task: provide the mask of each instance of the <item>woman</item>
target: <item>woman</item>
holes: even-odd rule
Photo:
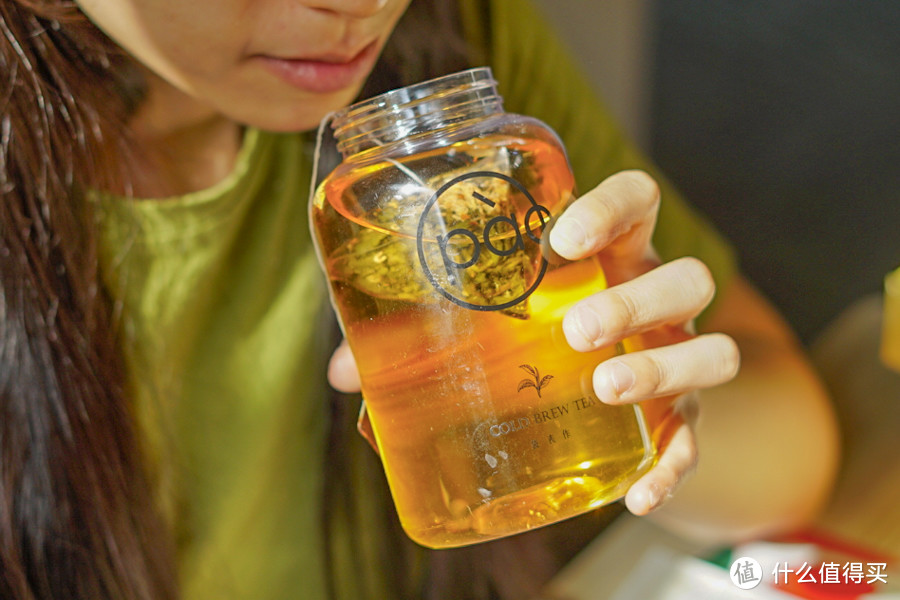
[[[660,265],[650,241],[661,209],[653,246],[669,260],[695,249],[727,286],[702,322],[713,333],[602,363],[593,378],[598,396],[606,402],[634,402],[663,395],[684,397],[658,465],[629,490],[625,503],[632,512],[644,515],[664,503],[694,466],[699,445],[704,465],[657,517],[681,533],[722,541],[795,527],[812,517],[828,491],[834,460],[833,423],[824,397],[783,324],[731,269],[726,250],[668,191],[660,209],[658,184],[640,171],[613,172],[646,165],[623,146],[532,10],[520,2],[369,0],[124,0],[44,1],[14,0],[2,4],[4,95],[2,134],[2,373],[0,377],[0,594],[5,598],[205,598],[346,597],[523,597],[540,585],[547,560],[538,538],[524,537],[463,551],[423,553],[396,533],[381,479],[356,438],[345,435],[347,403],[325,404],[324,371],[336,389],[355,390],[355,367],[344,346],[326,366],[331,346],[323,287],[306,231],[304,186],[309,173],[307,132],[326,114],[354,100],[372,70],[364,95],[471,64],[491,63],[511,110],[546,118],[565,138],[585,194],[559,220],[550,243],[564,257],[615,252],[622,272],[610,274],[620,285],[585,299],[566,317],[566,335],[573,348],[586,351],[632,333],[672,323],[686,328],[711,300],[715,284],[707,266],[693,258]],[[743,345],[744,369],[732,383],[702,394],[703,417],[695,443],[696,401],[687,393],[732,379],[739,363],[734,339]],[[786,452],[798,447],[818,458],[810,464]]]

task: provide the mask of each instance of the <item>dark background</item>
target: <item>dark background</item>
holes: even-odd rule
[[[651,155],[694,204],[702,209],[737,246],[744,271],[790,320],[807,343],[842,309],[863,295],[880,291],[884,275],[900,265],[900,1],[690,0],[657,0],[652,6],[650,123],[648,144]]]

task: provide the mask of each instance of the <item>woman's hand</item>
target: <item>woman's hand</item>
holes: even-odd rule
[[[571,204],[555,223],[549,235],[551,249],[564,258],[573,260],[597,254],[611,286],[577,303],[564,318],[563,330],[570,346],[581,352],[608,346],[640,332],[647,349],[615,357],[600,363],[592,376],[596,396],[610,405],[642,402],[661,454],[656,466],[629,489],[625,500],[629,511],[642,516],[666,501],[698,461],[694,428],[699,411],[694,391],[729,381],[737,372],[740,360],[737,346],[731,338],[720,333],[693,337],[693,319],[708,305],[714,294],[714,284],[708,269],[697,259],[684,258],[662,265],[650,244],[659,204],[659,191],[655,182],[643,171],[619,172]],[[346,341],[333,353],[328,372],[329,381],[336,389],[347,392],[359,391],[359,375]]]
[[[340,392],[349,393],[354,393],[360,391],[361,387],[358,369],[356,363],[346,339],[343,339],[340,344],[333,354],[330,360],[327,374],[330,385]]]
[[[666,501],[698,462],[694,429],[699,412],[695,390],[724,383],[737,375],[740,359],[736,343],[723,333],[693,337],[693,319],[711,302],[715,286],[707,268],[697,259],[683,258],[661,266],[650,244],[659,204],[659,191],[655,182],[642,171],[619,172],[571,204],[554,225],[548,238],[553,251],[571,261],[597,253],[611,286],[577,303],[564,318],[563,329],[570,346],[582,352],[610,345],[635,334],[643,333],[646,349],[606,360],[595,369],[592,385],[599,399],[611,405],[645,401],[645,411],[655,432],[661,455],[656,466],[630,488],[625,499],[629,511],[642,516]]]

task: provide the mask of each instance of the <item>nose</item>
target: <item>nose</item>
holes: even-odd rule
[[[389,0],[303,0],[306,5],[310,8],[344,15],[357,18],[371,17],[380,11],[388,4]]]

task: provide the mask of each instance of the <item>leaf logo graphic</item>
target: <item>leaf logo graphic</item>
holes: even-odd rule
[[[523,364],[518,366],[530,374],[532,378],[527,378],[520,381],[518,385],[517,392],[530,387],[535,389],[539,399],[541,396],[541,390],[553,379],[553,375],[547,375],[542,378],[537,368],[527,364]]]

